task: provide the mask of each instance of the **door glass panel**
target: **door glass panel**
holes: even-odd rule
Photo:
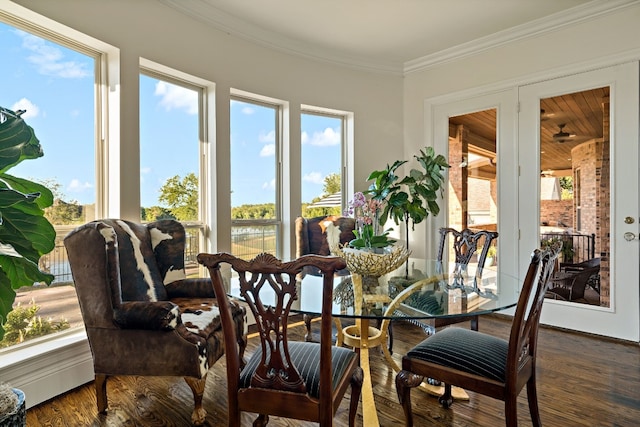
[[[449,118],[449,139],[448,160],[451,167],[448,172],[449,184],[447,226],[459,230],[466,228],[476,231],[484,230],[497,231],[497,185],[496,108]],[[498,261],[498,239],[496,239],[487,257],[484,268],[495,268]],[[475,255],[469,264],[470,273],[478,267]],[[449,259],[453,259],[453,254],[449,253]],[[450,242],[446,247],[452,248]]]
[[[590,90],[541,99],[540,104],[540,190],[540,233],[541,247],[560,239],[563,243],[563,249],[555,270],[553,282],[546,298],[576,303],[609,307],[609,246],[610,176],[609,102],[609,86]]]

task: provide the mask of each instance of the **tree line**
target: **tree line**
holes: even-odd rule
[[[174,219],[180,221],[198,221],[198,177],[192,172],[183,177],[176,175],[168,179],[159,189],[158,205],[147,207],[141,207],[141,219],[144,223],[164,219]],[[66,197],[61,190],[62,185],[51,178],[40,182],[51,190],[54,195],[54,204],[45,210],[45,216],[53,225],[69,225],[80,224],[85,221],[85,210],[93,207],[93,205],[81,205],[77,200],[63,201]],[[336,174],[330,174],[324,179],[323,194],[319,197],[314,198],[311,202],[302,204],[302,216],[311,217],[325,215],[341,215],[340,207],[327,208],[319,207],[307,207],[322,198],[341,191],[340,175]],[[231,209],[231,219],[274,219],[276,214],[276,208],[274,203],[263,203],[261,204],[244,204]]]

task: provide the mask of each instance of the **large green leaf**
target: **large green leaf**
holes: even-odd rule
[[[10,168],[16,165],[26,159],[34,159],[43,156],[43,151],[33,129],[25,123],[18,113],[12,111],[0,106],[0,173],[4,173]]]
[[[7,174],[6,171],[26,159],[33,159],[43,156],[43,151],[33,129],[24,122],[19,113],[0,107],[0,340],[4,335],[3,325],[16,297],[14,289],[40,282],[51,284],[55,276],[39,271],[38,264],[40,257],[54,249],[56,233],[52,225],[44,216],[44,209],[53,204],[53,194],[43,185]]]
[[[11,281],[1,268],[0,271],[0,337],[4,336],[4,330],[2,326],[5,322],[7,318],[8,313],[12,310],[12,306],[15,299],[16,294],[11,285]]]

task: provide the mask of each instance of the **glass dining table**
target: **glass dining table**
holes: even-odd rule
[[[410,258],[391,271],[378,275],[357,274],[352,271],[348,276],[334,276],[333,304],[332,315],[337,326],[336,345],[343,345],[359,349],[360,367],[365,371],[362,395],[363,426],[379,426],[374,399],[369,356],[370,349],[380,346],[388,366],[397,372],[402,368],[389,352],[388,341],[389,323],[396,320],[417,321],[426,321],[430,319],[479,316],[515,307],[519,294],[521,282],[517,277],[502,273],[495,269],[484,269],[481,280],[477,280],[478,275],[472,264],[455,275],[444,272],[458,270],[455,265],[443,265],[435,260]],[[298,281],[298,300],[294,301],[290,311],[304,315],[308,319],[320,316],[322,296],[322,278],[308,273]],[[234,291],[233,280],[230,295],[238,297],[238,289]],[[342,328],[342,321],[350,324]],[[425,389],[431,387],[425,383]]]

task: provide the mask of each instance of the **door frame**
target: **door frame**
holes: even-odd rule
[[[610,219],[610,289],[611,301],[609,307],[547,300],[541,316],[541,322],[549,325],[637,342],[640,338],[640,246],[637,238],[630,242],[623,238],[624,232],[633,232],[637,236],[639,230],[638,175],[639,83],[638,62],[631,62],[521,86],[519,90],[520,110],[518,124],[518,139],[520,158],[520,177],[519,194],[540,194],[540,137],[540,100],[558,95],[577,92],[606,86],[610,87],[610,148],[611,152],[610,179],[611,204]],[[525,224],[539,224],[540,199],[521,197],[519,204],[521,231],[520,250],[539,243],[539,227],[529,227]],[[634,224],[625,224],[623,219],[628,216],[635,218]]]
[[[427,140],[432,140],[435,151],[439,153],[448,153],[449,141],[449,117],[462,115],[496,108],[496,120],[497,194],[498,213],[497,227],[499,235],[500,259],[499,267],[500,271],[513,276],[519,276],[518,257],[513,255],[518,251],[517,199],[511,196],[517,191],[517,146],[515,142],[517,134],[515,126],[517,122],[517,91],[516,87],[454,100],[444,100],[440,102],[434,99],[425,101],[425,123]],[[430,241],[427,236],[438,236],[437,230],[447,224],[448,212],[446,191],[440,214],[429,223],[426,241]],[[436,258],[435,246],[427,248],[429,258]],[[460,167],[458,164],[450,167]]]

